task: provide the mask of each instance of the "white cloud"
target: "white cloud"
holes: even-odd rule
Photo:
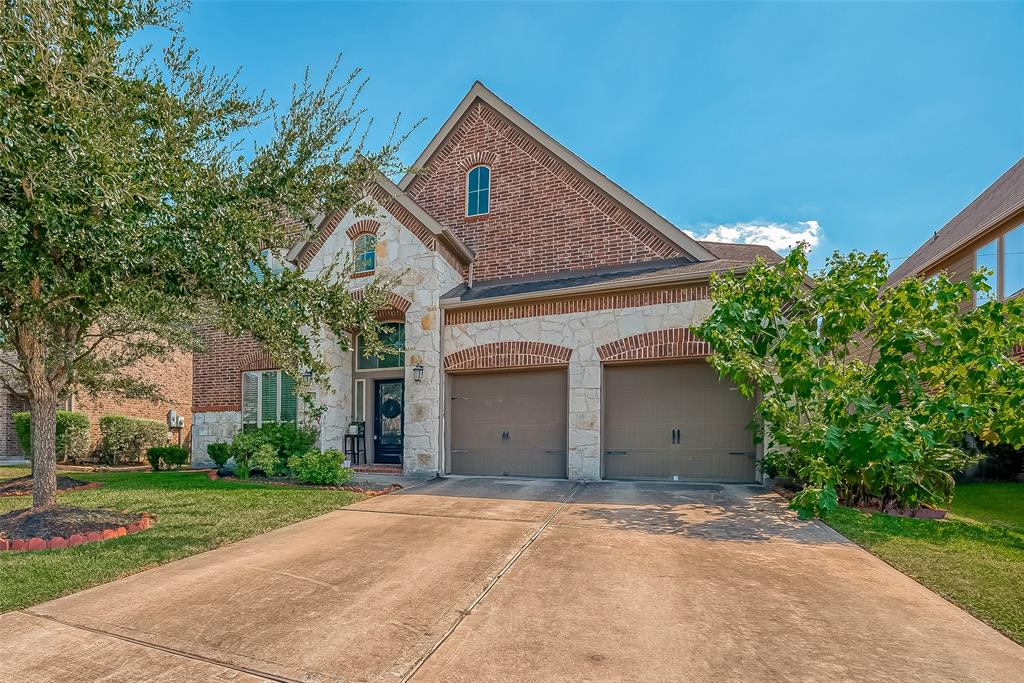
[[[718,225],[699,233],[689,230],[684,231],[696,239],[700,240],[744,244],[759,244],[768,246],[777,251],[788,251],[801,242],[805,242],[811,250],[822,241],[822,231],[818,221],[809,220],[791,223],[755,222],[746,222]]]

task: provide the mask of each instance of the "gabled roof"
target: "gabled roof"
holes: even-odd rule
[[[890,285],[909,276],[922,274],[937,263],[958,249],[966,245],[1017,212],[1024,210],[1024,158],[1022,158],[943,227],[892,272],[888,281]]]
[[[447,228],[441,225],[411,198],[389,179],[383,176],[377,176],[376,186],[384,196],[392,199],[425,228],[447,246],[465,266],[474,260],[474,253]],[[319,215],[315,222],[316,227],[308,238],[297,243],[288,251],[287,260],[297,263],[307,263],[319,251],[336,228],[346,210],[327,215]],[[374,195],[373,190],[367,194]]]
[[[475,102],[479,100],[487,104],[543,147],[551,154],[600,189],[643,222],[650,226],[686,254],[699,261],[713,260],[717,257],[675,226],[551,137],[490,91],[477,80],[455,110],[413,164],[413,170],[426,168],[434,154],[443,144]],[[416,176],[415,170],[403,176],[398,186],[403,192],[407,190]]]

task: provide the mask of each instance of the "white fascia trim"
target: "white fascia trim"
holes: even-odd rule
[[[651,226],[687,254],[700,261],[718,260],[716,256],[657,213],[554,139],[494,94],[477,80],[468,93],[413,164],[413,169],[422,169],[478,98],[485,102],[539,143],[558,158]],[[397,185],[402,191],[407,190],[416,175],[415,171],[409,171]]]

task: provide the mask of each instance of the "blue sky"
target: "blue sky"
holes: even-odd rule
[[[816,265],[833,249],[881,249],[894,258],[906,256],[1024,154],[1024,4],[646,3],[495,3],[197,2],[184,19],[186,35],[206,63],[227,69],[242,68],[242,83],[284,100],[307,65],[320,77],[340,51],[347,67],[362,67],[371,79],[363,102],[377,119],[381,135],[396,112],[411,120],[428,117],[403,150],[402,159],[411,162],[477,78],[543,129],[681,228],[743,240],[755,234],[776,238],[780,231],[817,234]]]

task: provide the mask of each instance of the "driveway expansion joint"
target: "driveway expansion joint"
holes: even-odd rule
[[[525,552],[543,533],[551,524],[555,518],[575,497],[584,487],[586,483],[580,482],[575,484],[566,496],[553,511],[549,514],[538,528],[520,547],[497,574],[488,582],[471,603],[467,607],[457,610],[458,616],[455,622],[428,651],[421,656],[401,679],[401,683],[406,683],[412,679],[432,655],[439,650],[463,622],[506,574]]]
[[[136,645],[189,659],[206,663],[278,683],[304,683],[303,681],[247,667],[236,665],[216,659],[165,646],[159,645],[121,634],[62,620],[49,615],[27,610],[16,610],[27,616],[47,620],[68,627],[127,642]]]

